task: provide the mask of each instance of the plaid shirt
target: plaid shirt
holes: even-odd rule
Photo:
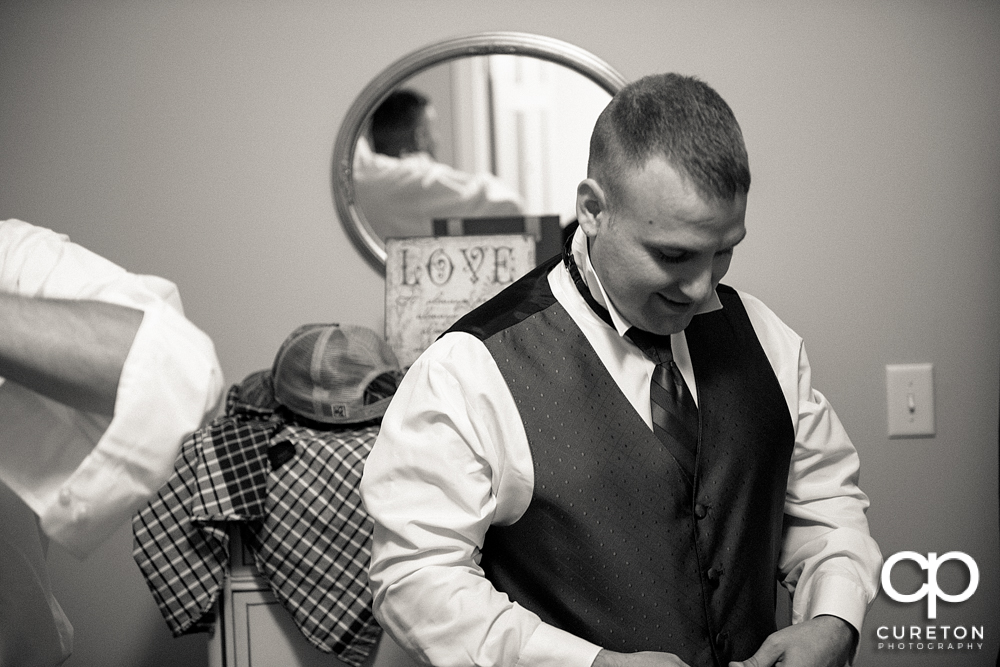
[[[370,556],[372,524],[363,509],[358,489],[364,463],[378,433],[378,426],[372,424],[325,430],[303,427],[281,410],[263,409],[240,402],[237,385],[228,391],[226,415],[188,436],[171,477],[155,498],[133,518],[134,556],[173,635],[210,630],[214,622],[213,607],[227,572],[230,522],[242,522],[257,566],[307,639],[317,648],[357,667],[375,646],[382,631],[372,615],[366,570]]]

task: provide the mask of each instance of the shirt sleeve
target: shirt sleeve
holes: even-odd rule
[[[793,593],[792,620],[796,623],[826,614],[837,616],[852,624],[859,632],[867,609],[876,596],[882,560],[880,550],[870,534],[865,514],[870,502],[858,485],[860,466],[858,453],[828,400],[812,386],[811,368],[802,340],[756,299],[741,294],[755,329],[782,387],[793,420],[795,439],[790,465],[786,495],[783,543],[779,564],[785,586]]]
[[[384,417],[378,439],[366,463],[361,489],[364,503],[375,524],[370,575],[375,614],[385,630],[417,660],[442,667],[481,665],[589,667],[600,648],[542,622],[538,617],[493,588],[478,563],[484,536],[491,523],[508,524],[520,517],[532,494],[533,476],[527,442],[518,413],[504,381],[484,346],[469,334],[450,333],[433,344],[410,368]]]
[[[434,218],[520,215],[524,209],[521,197],[514,189],[492,174],[464,172],[435,161],[425,154],[417,154],[399,158],[378,154],[365,154],[356,161],[355,180],[356,194],[363,210],[387,237],[423,235],[431,235],[431,222]]]
[[[0,289],[32,297],[100,300],[143,310],[143,317],[124,364],[118,386],[114,416],[110,419],[66,407],[11,382],[0,382],[0,412],[2,416],[0,478],[38,515],[42,529],[80,558],[88,554],[139,508],[168,479],[183,438],[217,410],[222,397],[223,377],[211,339],[184,317],[176,286],[162,278],[132,274],[54,232],[16,220],[0,222]]]

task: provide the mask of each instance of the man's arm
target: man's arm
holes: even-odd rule
[[[785,508],[785,526],[779,567],[785,578],[783,583],[793,592],[792,615],[795,624],[825,614],[843,619],[859,633],[868,606],[877,595],[882,558],[878,546],[871,537],[866,516],[869,500],[859,486],[860,464],[858,453],[829,402],[811,383],[811,371],[805,348],[801,347],[799,355],[799,394],[795,444],[790,467]]]
[[[432,234],[431,221],[436,218],[491,216],[513,216],[523,214],[523,204],[519,194],[492,174],[468,174],[417,155],[401,159],[382,155],[372,155],[357,161],[355,172],[355,187],[359,203],[371,221],[379,225],[384,237]]]
[[[0,343],[3,347],[0,375],[10,380],[0,384],[0,478],[37,516],[43,531],[79,556],[86,556],[169,478],[182,438],[200,426],[218,407],[224,382],[213,344],[206,334],[185,318],[176,286],[164,278],[133,274],[55,232],[17,220],[0,221],[0,290],[6,298],[0,306]]]
[[[740,294],[784,392],[795,431],[795,444],[790,464],[785,505],[785,524],[779,565],[785,587],[792,591],[792,626],[776,632],[768,639],[747,667],[765,667],[781,657],[782,665],[826,665],[830,655],[837,665],[844,664],[854,652],[867,608],[877,594],[881,559],[879,548],[871,537],[865,514],[870,501],[858,486],[860,463],[856,450],[828,400],[812,387],[811,368],[801,339],[756,298]],[[810,658],[809,648],[820,647],[819,652]]]
[[[103,302],[32,298],[0,292],[0,376],[75,409],[113,416],[120,374],[143,316],[140,310]]]
[[[469,334],[452,333],[436,341],[408,371],[383,419],[379,438],[366,462],[361,488],[365,506],[375,523],[370,574],[375,616],[397,643],[419,662],[446,667],[469,665],[520,665],[524,667],[590,667],[601,648],[541,622],[537,616],[496,590],[479,567],[479,550],[490,524],[516,521],[531,499],[533,476],[529,450],[520,420],[504,381],[484,346]]]

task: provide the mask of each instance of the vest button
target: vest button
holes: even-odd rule
[[[706,575],[709,581],[714,584],[717,584],[723,572],[723,568],[720,566],[714,566],[707,569]]]
[[[699,503],[694,506],[694,516],[699,520],[705,519],[708,514],[708,507],[700,503]]]

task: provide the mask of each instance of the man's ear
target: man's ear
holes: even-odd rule
[[[578,185],[576,205],[577,218],[581,226],[588,237],[593,237],[600,226],[608,221],[607,199],[603,188],[593,178],[587,178]]]

